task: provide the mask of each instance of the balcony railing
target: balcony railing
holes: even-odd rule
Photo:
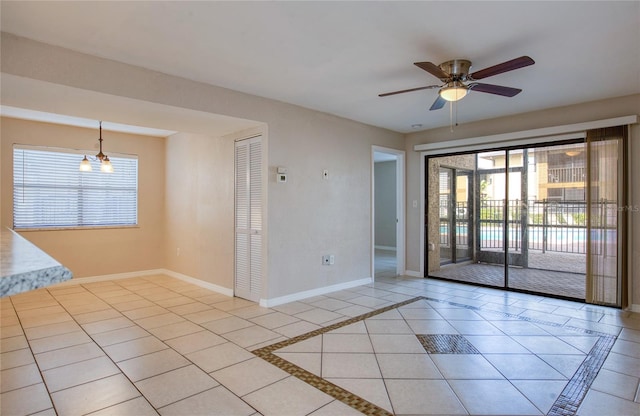
[[[580,182],[584,182],[586,175],[586,167],[569,167],[565,168],[548,168],[548,183],[563,183]]]
[[[522,250],[522,226],[527,227],[527,250],[585,254],[587,245],[587,204],[583,201],[529,201],[523,204],[520,200],[509,200],[505,210],[504,200],[482,200],[477,218],[477,231],[480,250],[504,250],[504,238],[505,214],[507,218],[508,232],[507,238],[509,249],[516,252]],[[592,204],[592,235],[607,238],[608,234],[615,232],[617,205],[610,201],[601,201]],[[468,232],[471,225],[467,203],[457,203],[456,208],[456,241],[458,245],[468,243]],[[441,214],[446,211],[447,206],[444,200],[440,207],[440,244],[448,247],[451,237],[451,220]]]

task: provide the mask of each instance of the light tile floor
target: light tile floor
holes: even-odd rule
[[[640,415],[640,315],[609,308],[427,279],[400,277],[377,277],[375,283],[266,309],[243,299],[227,297],[173,278],[160,275],[92,283],[56,286],[1,299],[0,414],[9,415],[335,415],[362,414],[346,403],[369,414],[553,414],[559,395],[572,386],[581,387],[579,377],[595,377],[579,406],[566,414],[595,415]],[[416,335],[461,335],[478,353],[428,353]]]
[[[397,265],[396,252],[391,250],[384,249],[380,249],[376,248],[374,252],[375,255],[374,260],[374,272],[376,278],[389,277],[397,277]]]

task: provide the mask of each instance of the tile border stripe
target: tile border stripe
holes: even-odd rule
[[[257,356],[274,365],[301,380],[360,412],[366,415],[375,416],[394,416],[390,412],[310,372],[273,354],[274,351],[299,342],[366,319],[426,298],[422,297],[416,297],[411,299],[368,312],[328,326],[252,351]]]
[[[380,314],[406,305],[421,300],[429,299],[419,296],[375,310],[362,314],[328,326],[320,328],[304,334],[252,351],[255,354],[267,352],[272,352],[279,349],[330,331],[361,321]]]
[[[254,351],[254,354],[304,382],[316,388],[341,402],[366,415],[377,416],[393,416],[393,414],[362,398],[316,375],[269,352]]]
[[[617,337],[602,334],[574,375],[569,381],[547,414],[549,416],[570,416],[575,415],[587,392],[602,366]]]
[[[382,408],[274,354],[273,352],[282,348],[369,318],[394,309],[422,300],[444,304],[476,311],[490,312],[502,316],[558,328],[563,328],[582,333],[599,336],[598,340],[556,400],[547,414],[549,416],[575,416],[579,407],[591,385],[601,368],[616,340],[617,336],[577,327],[520,316],[516,314],[496,311],[459,303],[422,296],[418,296],[413,298],[359,315],[334,324],[273,344],[252,351],[253,354],[259,357],[358,411],[366,415],[377,416],[393,416],[393,414]]]

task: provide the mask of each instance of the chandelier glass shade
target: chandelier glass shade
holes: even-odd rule
[[[108,156],[102,152],[102,141],[103,143],[102,134],[102,123],[100,120],[99,125],[99,153],[96,155],[94,160],[99,160],[101,164],[99,169],[103,172],[110,173],[114,172],[114,168],[110,161]],[[92,170],[91,160],[85,155],[80,164],[79,170],[82,172],[91,172]]]

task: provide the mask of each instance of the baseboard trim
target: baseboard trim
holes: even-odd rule
[[[57,286],[66,286],[71,285],[93,283],[105,281],[148,276],[153,275],[166,275],[227,296],[233,297],[234,295],[233,289],[226,288],[212,283],[208,282],[180,273],[165,269],[153,269],[149,270],[146,270],[131,272],[103,275],[93,276],[81,278],[73,278],[67,281],[57,284]]]
[[[632,304],[630,309],[631,309],[632,312],[635,312],[640,313],[640,304]]]
[[[423,277],[421,273],[417,271],[407,270],[405,270],[404,273],[404,275],[411,277]]]
[[[393,246],[389,246],[375,245],[374,248],[376,249],[392,251],[397,251],[397,247]]]
[[[369,277],[366,278],[314,289],[295,293],[279,297],[268,299],[260,299],[259,306],[266,307],[272,307],[287,303],[325,294],[341,290],[347,289],[372,283],[374,278]]]
[[[232,297],[235,295],[233,289],[227,288],[208,282],[186,275],[180,273],[165,269],[164,274],[184,281],[221,294]]]
[[[113,274],[92,276],[80,278],[73,278],[64,282],[56,284],[56,286],[66,286],[80,284],[93,283],[105,281],[110,280],[114,280],[147,276],[157,274],[166,274],[166,269],[151,269],[149,270],[144,270],[132,272],[119,273]]]

